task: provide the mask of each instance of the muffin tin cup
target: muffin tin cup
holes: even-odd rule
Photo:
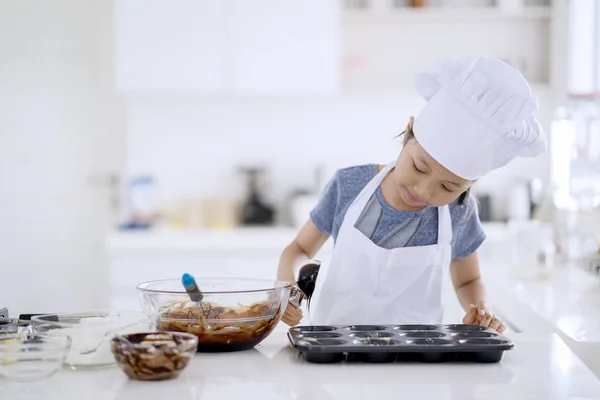
[[[307,332],[305,333],[298,334],[299,339],[300,338],[310,338],[321,339],[336,338],[343,337],[343,335],[339,333],[331,332]]]
[[[451,325],[360,325],[338,326],[303,326],[291,328],[287,334],[291,344],[307,362],[325,363],[352,362],[387,363],[397,361],[413,361],[433,363],[437,362],[458,361],[489,363],[501,361],[504,352],[514,348],[514,343],[504,336],[495,331],[485,327],[470,325],[455,324]]]

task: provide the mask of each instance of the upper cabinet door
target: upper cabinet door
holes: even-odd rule
[[[338,92],[340,84],[340,12],[338,0],[229,0],[227,9],[228,21],[228,41],[230,52],[230,74],[228,80],[232,92],[246,94],[280,94],[303,93],[324,94]]]
[[[224,80],[226,67],[225,62],[225,3],[216,0],[115,0],[115,47],[116,79],[118,89],[125,92],[179,93],[221,93],[225,86]]]

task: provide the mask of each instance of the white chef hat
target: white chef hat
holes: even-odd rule
[[[543,130],[532,114],[538,108],[537,97],[533,96],[526,80],[518,70],[501,61],[483,56],[452,60],[442,65],[439,71],[418,73],[415,77],[416,88],[427,103],[415,120],[413,130],[415,136],[423,148],[442,165],[458,176],[465,179],[474,180],[497,168],[504,166],[517,156],[534,157],[546,151],[547,145]]]

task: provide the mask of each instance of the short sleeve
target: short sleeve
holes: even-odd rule
[[[338,180],[339,176],[339,170],[330,180],[324,189],[316,205],[310,213],[310,218],[315,225],[323,234],[330,235],[332,234],[334,222],[339,200],[339,184]]]
[[[458,207],[464,207],[464,208],[457,231],[457,238],[452,253],[453,258],[464,259],[473,254],[481,245],[485,241],[486,236],[479,218],[476,200],[473,196],[468,196],[467,204]]]

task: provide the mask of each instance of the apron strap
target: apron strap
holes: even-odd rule
[[[450,245],[452,240],[452,231],[451,218],[448,204],[442,207],[438,207],[438,245]]]
[[[361,210],[365,207],[369,199],[370,195],[374,193],[377,188],[390,171],[395,167],[395,161],[394,161],[381,168],[377,174],[363,189],[351,204],[348,210],[352,209],[356,205]],[[445,245],[450,245],[452,240],[452,229],[450,212],[448,204],[438,208],[438,244]],[[351,220],[353,226],[361,213],[358,211],[356,214],[351,216],[352,222]]]
[[[360,212],[366,205],[370,197],[377,189],[381,183],[387,175],[395,166],[395,161],[394,161],[381,168],[374,178],[364,187],[348,208],[348,210],[353,209],[353,206],[358,206],[356,207],[361,210],[355,214],[357,215],[352,216],[352,225],[354,225],[360,214]]]

